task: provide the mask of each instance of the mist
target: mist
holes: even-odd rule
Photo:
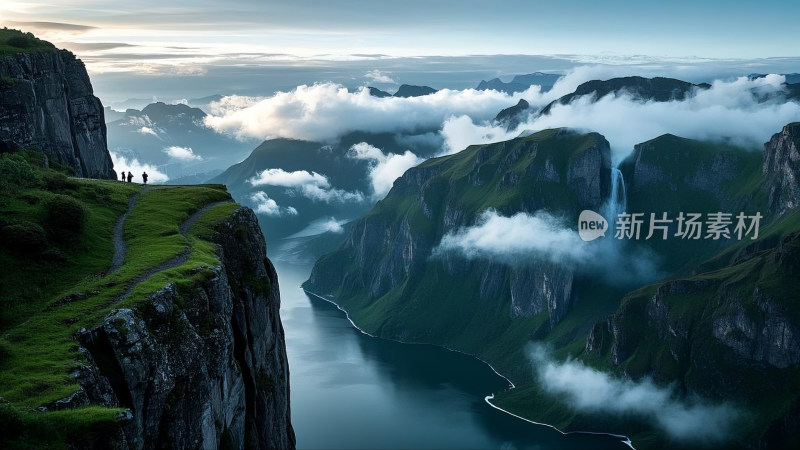
[[[417,165],[425,160],[408,150],[402,154],[386,153],[379,149],[365,142],[361,142],[352,146],[346,155],[350,158],[360,160],[365,160],[369,162],[368,175],[373,189],[372,200],[378,200],[384,198],[392,187],[395,180],[404,174],[408,169]]]
[[[493,209],[488,209],[479,216],[474,225],[460,228],[447,232],[432,252],[432,257],[440,257],[446,254],[455,254],[467,259],[487,259],[515,266],[543,260],[562,265],[574,270],[602,277],[609,283],[620,285],[650,281],[660,278],[662,274],[658,269],[659,258],[645,248],[615,239],[610,236],[590,242],[581,241],[578,233],[562,218],[554,216],[544,210],[530,214],[521,212],[509,217],[503,216]]]
[[[569,359],[563,362],[555,361],[544,346],[532,343],[528,349],[528,355],[540,384],[545,390],[562,398],[570,407],[583,412],[616,414],[621,416],[630,415],[646,420],[676,441],[704,444],[718,444],[731,439],[736,432],[737,423],[745,418],[745,413],[733,405],[726,403],[715,404],[700,398],[680,399],[672,386],[657,386],[649,377],[636,381],[625,378],[618,378],[587,366],[579,361]]]
[[[317,141],[329,141],[353,131],[405,133],[439,129],[444,121],[454,115],[467,115],[478,121],[491,119],[502,109],[515,103],[527,93],[518,93],[513,96],[495,91],[479,91],[474,89],[456,90],[444,89],[432,94],[418,97],[402,98],[389,97],[381,98],[371,96],[366,88],[350,91],[341,85],[333,83],[321,83],[308,86],[303,84],[288,92],[279,92],[269,97],[226,97],[210,105],[210,113],[205,119],[205,124],[214,130],[241,138],[246,137],[264,139],[278,137]],[[537,93],[539,87],[532,87]]]
[[[618,163],[630,153],[635,145],[667,133],[699,140],[723,140],[747,148],[757,150],[787,123],[800,120],[800,102],[763,101],[764,96],[777,94],[783,91],[784,76],[770,75],[766,77],[752,80],[743,77],[729,81],[715,80],[709,89],[697,91],[687,99],[666,102],[642,101],[625,92],[596,99],[592,96],[579,97],[569,104],[553,106],[549,114],[542,116],[529,115],[519,126],[512,130],[464,116],[453,117],[447,120],[442,128],[445,144],[445,154],[460,151],[465,147],[465,136],[469,136],[470,144],[483,144],[510,139],[525,131],[538,131],[550,128],[566,127],[586,131],[597,131],[610,141],[613,163]],[[590,72],[587,68],[582,74],[562,78],[553,89],[563,91],[571,87],[577,79],[585,77]],[[541,96],[534,100],[540,108],[545,98]]]
[[[327,176],[314,172],[309,172],[304,170],[288,172],[278,168],[272,168],[261,171],[247,181],[253,186],[260,186],[265,185],[289,188],[289,192],[294,195],[300,195],[314,201],[330,203],[363,202],[366,197],[359,191],[347,191],[332,187]]]
[[[253,203],[255,212],[271,217],[293,216],[298,214],[298,210],[291,206],[285,207],[279,206],[275,200],[270,198],[264,191],[257,191],[249,196],[249,198]]]
[[[150,183],[163,183],[169,180],[168,176],[162,172],[159,171],[156,166],[150,164],[142,163],[137,158],[128,158],[116,152],[109,151],[115,171],[119,175],[119,171],[133,172],[135,181],[141,181],[141,176],[143,172],[148,172],[148,177]]]

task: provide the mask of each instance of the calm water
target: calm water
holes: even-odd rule
[[[484,402],[485,395],[505,389],[509,384],[484,364],[471,357],[433,346],[403,344],[366,336],[353,327],[342,312],[326,301],[307,296],[299,287],[310,272],[310,266],[276,262],[282,299],[281,317],[285,328],[291,375],[292,420],[297,436],[298,448],[459,448],[502,449],[521,448],[627,448],[612,437],[584,435],[562,435],[549,427],[539,426],[517,419],[493,408]]]

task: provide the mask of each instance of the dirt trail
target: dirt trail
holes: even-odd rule
[[[180,254],[172,258],[157,266],[151,268],[129,281],[124,292],[114,298],[115,303],[125,298],[141,283],[158,273],[181,265],[187,262],[192,249],[190,246]],[[187,234],[192,225],[203,215],[212,208],[220,204],[231,202],[233,200],[225,200],[208,204],[193,214],[185,221],[180,225],[179,230],[182,237],[187,238]]]
[[[126,253],[126,248],[124,240],[124,224],[126,219],[134,208],[136,203],[146,188],[143,188],[141,191],[130,198],[128,203],[128,207],[125,213],[115,222],[113,239],[114,251],[111,265],[107,272],[109,274],[116,272],[123,265]]]

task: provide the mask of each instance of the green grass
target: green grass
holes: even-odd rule
[[[53,429],[54,438],[43,437],[42,446],[49,447],[48,442],[65,442],[71,433],[85,434],[112,419],[117,410],[112,408],[89,408],[42,413],[32,412],[35,408],[72,394],[79,387],[68,373],[83,360],[73,336],[79,329],[95,327],[114,308],[140,308],[150,294],[173,282],[180,290],[189,289],[212,275],[212,268],[219,264],[215,245],[208,241],[216,225],[240,206],[232,202],[222,203],[207,211],[189,230],[185,239],[179,232],[180,225],[206,204],[231,199],[224,186],[216,185],[185,187],[150,187],[143,192],[141,186],[111,181],[70,180],[70,189],[59,192],[77,198],[89,210],[87,223],[81,234],[66,243],[49,242],[48,252],[58,251],[61,259],[51,264],[42,260],[42,254],[22,254],[12,249],[0,246],[0,260],[7,269],[0,273],[3,310],[0,346],[0,395],[7,402],[0,417],[0,425],[17,421],[23,425],[22,435],[2,445],[25,447],[27,441],[38,442],[35,431],[39,429]],[[0,196],[1,225],[22,221],[41,224],[46,213],[41,208],[43,201],[54,194],[37,185],[20,188],[20,194],[14,198]],[[127,252],[123,266],[114,274],[106,274],[113,254],[113,226],[117,219],[127,208],[129,196],[140,194],[138,201],[126,220],[124,234]],[[187,251],[188,259],[184,264],[155,274],[135,286],[130,284],[149,269],[168,261]],[[37,169],[40,177],[49,171]]]
[[[33,34],[14,29],[10,29],[5,27],[0,32],[0,56],[12,55],[23,52],[56,51],[56,47],[52,44],[46,41],[36,38]]]

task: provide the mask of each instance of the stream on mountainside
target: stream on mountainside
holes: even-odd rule
[[[299,287],[308,277],[312,266],[284,262],[274,258],[280,284],[282,321],[285,330],[290,369],[292,421],[296,432],[298,448],[481,448],[542,448],[546,449],[603,448],[629,448],[618,439],[609,435],[574,434],[564,435],[550,427],[532,424],[493,408],[483,400],[485,396],[508,388],[508,382],[483,363],[472,357],[431,345],[411,345],[367,336],[356,329],[335,305],[308,295]]]

